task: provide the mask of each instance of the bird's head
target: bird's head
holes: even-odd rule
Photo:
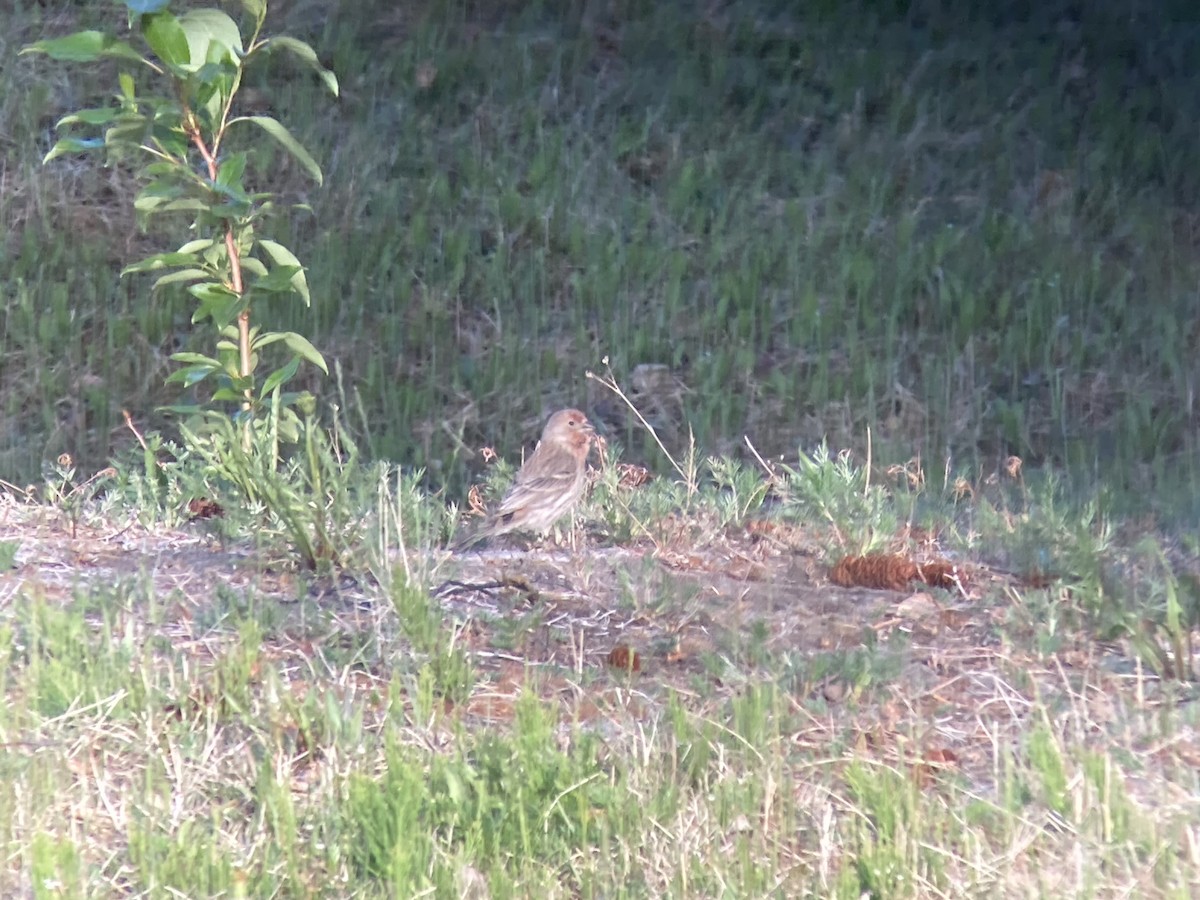
[[[542,435],[542,441],[549,441],[553,443],[560,443],[577,449],[589,447],[592,439],[595,435],[595,430],[584,414],[576,409],[564,409],[553,414],[548,421]]]

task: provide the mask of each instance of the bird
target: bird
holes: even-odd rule
[[[450,548],[455,551],[466,549],[482,540],[515,531],[546,532],[578,503],[586,485],[586,461],[596,431],[581,410],[567,408],[556,412],[548,419],[537,446],[518,471],[511,486],[480,528],[461,537]]]

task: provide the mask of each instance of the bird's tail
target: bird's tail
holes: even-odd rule
[[[473,529],[469,529],[457,536],[449,545],[449,550],[454,553],[462,552],[471,548],[485,539],[489,536],[489,530],[485,525]]]

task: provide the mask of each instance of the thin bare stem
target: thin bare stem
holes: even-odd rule
[[[196,146],[206,165],[211,179],[215,182],[218,174],[218,165],[214,150],[221,140],[219,131],[212,149],[207,146],[194,115],[189,109],[185,114],[185,127],[192,143]],[[240,255],[232,222],[226,219],[224,239],[230,264],[231,289],[240,299],[245,294]],[[250,312],[248,308],[243,308],[237,316],[239,359],[239,375],[249,378],[251,372]],[[249,410],[253,400],[251,388],[247,388],[244,393],[243,410]]]
[[[780,479],[773,466],[763,458],[752,443],[748,435],[744,435],[744,442],[752,454],[764,471],[770,483],[778,483]]]
[[[657,445],[683,480],[689,494],[694,494],[697,489],[694,476],[690,476],[664,445],[653,426],[649,423],[619,386],[609,367],[607,377],[598,376],[590,371],[585,372],[586,378],[597,382],[616,394],[634,414],[643,426],[651,435]],[[607,358],[605,364],[607,369]]]

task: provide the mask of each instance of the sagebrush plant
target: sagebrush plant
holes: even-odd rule
[[[743,521],[759,508],[772,486],[771,479],[762,477],[760,473],[731,458],[709,457],[707,463],[718,491],[716,500],[722,525]]]
[[[784,476],[779,489],[789,513],[799,516],[810,515],[826,522],[833,528],[840,544],[856,547],[859,552],[866,553],[879,549],[885,537],[895,532],[897,524],[888,504],[888,493],[882,486],[870,484],[869,466],[855,467],[848,452],[843,452],[833,457],[824,442],[810,454],[798,453],[796,466],[780,465]]]
[[[287,36],[263,37],[267,0],[240,0],[248,22],[244,28],[219,8],[190,9],[177,17],[168,10],[169,0],[124,0],[130,29],[146,50],[106,32],[87,30],[30,44],[21,53],[43,53],[63,63],[115,59],[120,67],[115,105],[78,110],[58,120],[57,129],[69,131],[45,156],[44,163],[68,155],[103,149],[109,165],[138,160],[141,188],[133,203],[144,225],[163,212],[190,215],[193,238],[174,251],[155,254],[126,266],[123,274],[169,270],[154,282],[153,290],[183,283],[196,302],[192,323],[210,320],[219,334],[213,355],[181,351],[171,358],[182,365],[167,380],[188,387],[212,380],[211,403],[236,403],[248,447],[251,424],[277,390],[293,378],[304,360],[328,373],[324,359],[308,339],[295,332],[265,331],[251,321],[253,304],[270,296],[293,295],[307,304],[311,301],[304,269],[291,249],[260,234],[274,207],[273,195],[248,189],[249,166],[263,160],[247,150],[228,150],[234,132],[252,125],[283,147],[319,185],[322,171],[308,151],[274,117],[233,114],[246,69],[272,51],[281,50],[313,69],[336,96],[337,78],[321,65],[311,46]],[[282,344],[290,354],[283,364],[259,379],[260,353],[273,344]],[[286,431],[296,437],[300,423],[294,415],[285,418]],[[98,136],[79,137],[74,131],[78,128],[98,130]],[[284,394],[285,411],[298,397]],[[183,406],[181,412],[200,413],[198,406]]]
[[[115,472],[112,468],[103,469],[81,483],[77,483],[75,462],[69,454],[62,454],[52,463],[45,463],[43,472],[45,498],[66,516],[72,536],[76,535],[79,520],[85,507],[107,483]]]

